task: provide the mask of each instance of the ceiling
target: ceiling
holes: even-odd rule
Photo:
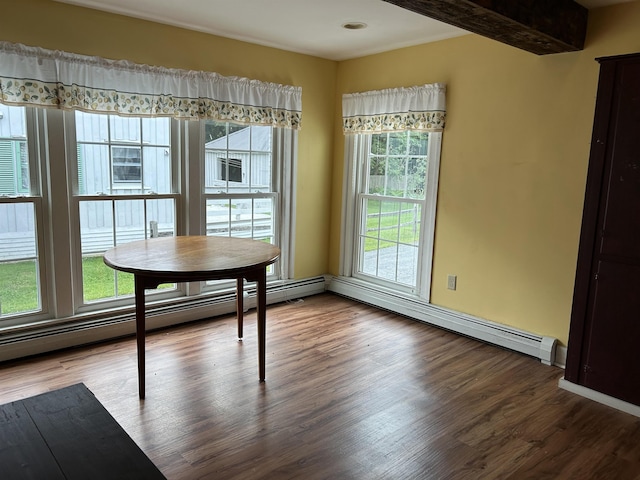
[[[135,0],[54,0],[67,3],[153,21],[257,44],[334,60],[344,60],[463,35],[468,32],[409,11],[381,0]],[[635,0],[578,0],[578,3],[590,9]],[[365,23],[367,28],[351,30],[343,28],[344,24],[355,22]]]

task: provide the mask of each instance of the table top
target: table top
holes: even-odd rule
[[[105,264],[117,270],[153,277],[170,277],[176,279],[183,277],[190,280],[196,277],[217,278],[240,276],[249,271],[263,268],[275,262],[280,254],[280,249],[271,244],[255,240],[241,238],[210,236],[177,236],[175,237],[161,237],[127,243],[115,247],[105,252],[103,257]]]

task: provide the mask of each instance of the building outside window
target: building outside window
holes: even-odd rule
[[[141,149],[137,147],[119,147],[113,146],[111,150],[112,154],[112,176],[114,184],[131,182],[140,183],[142,180],[142,172]]]

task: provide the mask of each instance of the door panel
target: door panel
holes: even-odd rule
[[[608,181],[608,186],[603,219],[601,254],[617,256],[632,261],[640,261],[640,64],[621,67],[619,76],[620,86],[618,92],[614,128],[615,132],[610,152],[612,158]]]
[[[584,386],[631,403],[640,405],[640,316],[640,266],[628,265],[602,261],[599,266],[598,278],[595,289],[591,315],[591,327],[588,334],[591,340],[587,349],[584,368]]]

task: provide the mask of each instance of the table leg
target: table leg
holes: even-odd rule
[[[138,276],[134,275],[135,291],[136,328],[137,351],[138,367],[138,378],[139,398],[144,400],[145,396],[145,312],[145,282]]]
[[[265,373],[266,369],[265,365],[266,361],[266,266],[256,273],[257,291],[257,300],[256,304],[257,314],[257,327],[258,339],[259,361],[259,379],[261,382],[265,381]]]
[[[238,338],[241,339],[243,338],[243,315],[244,311],[243,296],[243,292],[244,278],[238,278],[237,281],[236,295],[237,315],[237,320]]]

